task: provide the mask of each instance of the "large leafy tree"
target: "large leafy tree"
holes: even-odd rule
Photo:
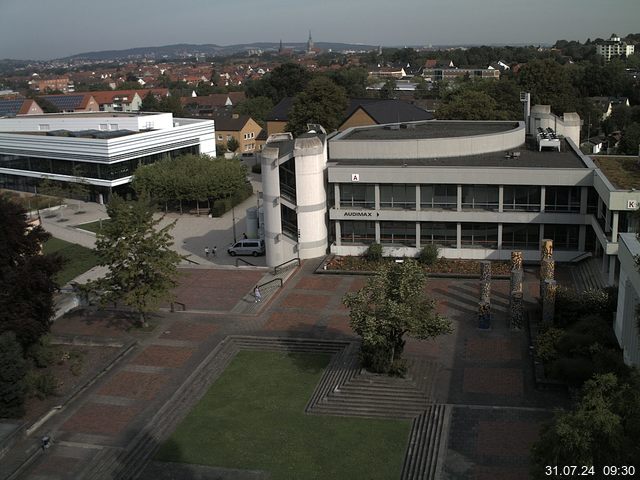
[[[262,96],[270,98],[273,103],[276,104],[286,97],[291,97],[296,95],[303,90],[311,79],[311,73],[304,67],[294,63],[289,62],[276,67],[273,71],[267,74],[260,80],[249,82],[246,88],[246,92],[249,97],[258,97]]]
[[[636,370],[627,379],[621,380],[611,373],[595,376],[585,383],[580,400],[572,410],[556,414],[554,420],[543,428],[540,438],[533,448],[532,471],[534,478],[551,478],[545,475],[544,465],[592,465],[601,473],[603,465],[633,465],[640,457],[640,445],[637,440],[640,436],[640,375]]]
[[[424,290],[427,276],[416,260],[406,260],[402,263],[388,263],[381,266],[377,272],[369,278],[366,285],[359,292],[346,294],[342,301],[350,310],[350,324],[355,333],[362,337],[362,347],[361,354],[364,366],[376,372],[387,373],[397,372],[405,341],[405,335],[419,339],[429,339],[452,331],[451,323],[436,312],[435,301],[426,297]]]
[[[320,124],[329,132],[337,129],[344,116],[348,105],[348,101],[344,88],[337,85],[327,77],[319,77],[310,81],[304,91],[296,96],[289,114],[289,119],[286,129],[297,135],[305,131],[308,123]]]
[[[54,312],[53,295],[58,286],[53,278],[63,264],[59,257],[41,255],[41,246],[50,236],[39,226],[32,227],[27,222],[25,212],[21,207],[4,197],[0,196],[0,256],[0,334],[9,331],[14,332],[18,341],[24,350],[37,342],[39,338],[49,330],[51,318]]]
[[[16,339],[15,332],[8,331],[0,334],[0,418],[12,418],[21,417],[24,413],[23,405],[24,403],[26,392],[24,381],[27,363],[23,356],[22,348]]]
[[[243,101],[236,107],[235,112],[241,114],[247,115],[264,127],[264,122],[267,115],[270,112],[274,105],[271,99],[263,96],[253,98],[249,98]]]
[[[141,326],[146,326],[149,314],[158,308],[161,302],[170,300],[172,289],[176,286],[177,266],[182,257],[172,249],[173,241],[170,232],[176,222],[159,229],[160,219],[154,219],[153,212],[149,201],[144,198],[128,203],[116,195],[106,208],[111,221],[104,224],[96,239],[96,252],[100,260],[100,265],[108,267],[108,273],[103,277],[89,283],[88,290],[98,293],[103,304],[121,302],[137,311]]]

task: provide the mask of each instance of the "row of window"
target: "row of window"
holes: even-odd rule
[[[513,249],[538,250],[540,234],[540,224],[503,224],[502,231],[502,249]],[[466,248],[485,248],[494,249],[498,248],[498,224],[480,223],[461,223],[461,247]],[[457,248],[457,224],[450,222],[421,222],[420,227],[420,245],[433,244],[443,247]],[[380,244],[416,247],[416,224],[411,222],[395,222],[379,221]],[[342,244],[370,244],[376,242],[375,222],[351,221],[341,221],[340,226],[340,236]],[[561,250],[577,250],[579,226],[575,225],[544,225],[544,237],[554,240],[554,248]]]
[[[541,211],[541,188],[537,186],[503,186],[503,211]],[[458,185],[446,184],[448,185],[420,185],[420,209],[435,209],[456,210],[458,205]],[[462,209],[499,210],[499,186],[462,185],[461,205]],[[381,209],[403,209],[414,210],[416,206],[416,186],[412,184],[379,185]],[[580,187],[546,187],[545,198],[545,210],[549,212],[567,212],[580,213]],[[340,208],[375,208],[375,186],[371,184],[340,184]],[[597,193],[594,199],[590,194],[589,202],[597,204]]]

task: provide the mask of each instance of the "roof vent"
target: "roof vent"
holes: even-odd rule
[[[388,124],[390,125],[385,125],[384,128],[388,130],[399,130],[400,128],[400,124]]]

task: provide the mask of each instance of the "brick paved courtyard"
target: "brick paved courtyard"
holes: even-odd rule
[[[367,277],[346,275],[318,275],[311,273],[315,264],[308,262],[288,280],[284,287],[255,315],[232,315],[230,310],[262,278],[263,272],[206,269],[187,271],[176,291],[179,301],[186,303],[189,309],[216,312],[209,314],[163,312],[158,316],[156,329],[143,334],[129,332],[130,323],[111,312],[69,315],[55,323],[54,332],[109,338],[137,339],[138,344],[132,352],[47,425],[58,441],[46,456],[36,461],[26,478],[65,478],[86,468],[95,448],[104,446],[125,448],[225,336],[230,334],[352,339],[348,312],[341,302],[344,294],[362,288]],[[550,417],[550,408],[563,399],[554,395],[537,392],[533,387],[530,362],[525,333],[509,331],[506,325],[508,281],[494,280],[492,295],[495,317],[490,332],[476,329],[476,308],[479,291],[478,280],[430,279],[426,291],[436,302],[438,311],[452,320],[455,330],[452,335],[429,341],[408,340],[404,351],[409,358],[425,358],[442,364],[436,379],[435,401],[453,406],[445,459],[447,479],[527,479],[528,450],[538,434],[541,422]],[[525,287],[526,301],[532,303],[538,280],[527,275]]]

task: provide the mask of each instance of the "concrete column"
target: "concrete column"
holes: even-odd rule
[[[540,203],[540,212],[544,212],[545,211],[546,193],[546,188],[543,184],[543,186],[541,186]]]
[[[539,241],[538,250],[541,250],[542,246],[542,242],[545,237],[544,236],[544,224],[540,224],[539,233]]]
[[[280,188],[278,162],[279,154],[279,149],[276,147],[265,146],[261,155],[263,199],[262,207],[264,214],[265,241],[266,253],[266,262],[267,266],[275,266],[287,260],[283,251],[281,238],[282,234],[280,196]]]
[[[457,244],[456,248],[458,249],[461,249],[461,242],[462,230],[461,223],[458,222],[457,225],[457,239],[456,244]]]
[[[462,185],[457,185],[457,210],[458,212],[462,211]]]
[[[421,248],[421,229],[420,222],[416,222],[415,226],[416,238],[416,248]]]
[[[336,246],[341,246],[341,222],[339,221],[334,221],[335,229],[335,233],[336,237],[335,242],[336,242]]]
[[[334,201],[335,207],[336,209],[340,209],[340,186],[337,182],[335,185],[334,183]]]
[[[378,210],[380,209],[380,186],[379,184],[375,184],[374,189],[374,195],[375,205],[375,209]]]
[[[608,260],[608,256],[607,254],[603,252],[601,269],[602,273],[607,273]]]
[[[379,221],[375,221],[375,242],[377,243],[381,243],[380,223]]]
[[[609,286],[613,286],[615,283],[616,264],[617,256],[615,255],[611,255],[609,261],[608,283]]]
[[[611,211],[608,209],[607,208],[605,215],[605,233],[607,233],[611,232],[610,224],[611,220]]]
[[[580,214],[584,215],[587,214],[588,196],[588,187],[581,187],[580,200]]]
[[[597,205],[597,218],[601,218],[602,217],[603,203],[603,202],[600,196],[598,196]]]
[[[500,184],[499,189],[499,199],[498,212],[501,213],[505,210],[503,209],[504,199],[504,186]],[[501,237],[499,233],[499,246],[501,243]],[[501,227],[502,226],[498,227],[501,228]]]
[[[421,191],[419,183],[418,185],[417,183],[415,187],[416,207],[416,211],[420,211],[421,209]]]
[[[613,216],[612,220],[611,239],[612,243],[617,243],[618,241],[619,216],[619,211],[615,211],[611,213]]]
[[[502,241],[503,225],[504,224],[500,223],[498,225],[498,242],[497,244],[498,250],[502,249]]]
[[[585,251],[586,237],[586,225],[580,225],[579,228],[578,249],[581,251]]]

